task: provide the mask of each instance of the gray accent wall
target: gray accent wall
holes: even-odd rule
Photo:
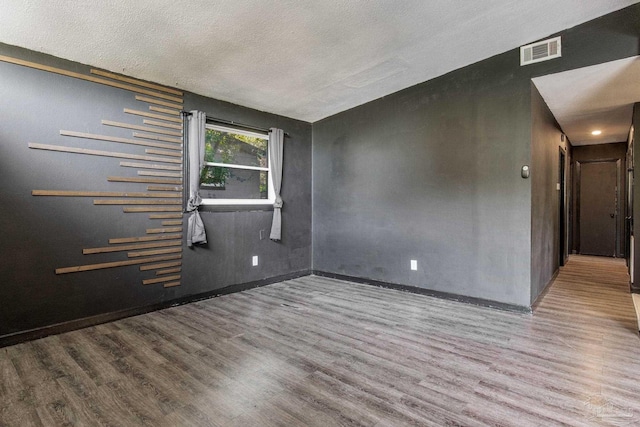
[[[268,240],[272,211],[247,209],[219,212],[203,209],[202,216],[208,232],[209,244],[191,250],[184,245],[181,286],[164,289],[161,284],[144,286],[138,265],[62,275],[54,274],[55,268],[122,260],[122,254],[82,255],[82,249],[107,246],[108,238],[140,236],[151,226],[160,226],[160,221],[153,222],[143,213],[123,214],[121,206],[94,206],[92,197],[35,197],[30,194],[33,189],[58,190],[145,191],[146,185],[107,182],[106,177],[113,175],[135,175],[135,169],[118,167],[119,159],[28,149],[28,142],[141,154],[141,147],[122,144],[65,137],[59,134],[61,129],[131,138],[131,130],[110,128],[107,132],[101,123],[102,119],[141,124],[123,112],[123,108],[142,110],[148,108],[128,91],[21,66],[0,62],[0,255],[0,337],[69,321],[166,302],[231,286],[296,273],[307,274],[311,263],[311,124],[185,93],[185,110],[200,109],[215,117],[267,128],[280,127],[290,135],[285,138],[282,195],[284,202],[282,243]],[[0,44],[0,54],[81,73],[87,74],[90,67],[14,47]],[[252,255],[260,256],[260,266],[251,267]]]

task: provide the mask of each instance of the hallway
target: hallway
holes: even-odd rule
[[[573,255],[532,315],[504,311],[315,276],[308,276],[0,349],[0,426],[54,425],[90,425],[315,426],[352,425],[372,426],[513,426],[615,426],[640,424],[640,343],[623,260]]]

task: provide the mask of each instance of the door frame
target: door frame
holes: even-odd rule
[[[568,255],[568,239],[567,230],[569,229],[567,219],[568,207],[566,179],[566,171],[567,163],[566,150],[559,146],[559,183],[560,187],[558,192],[559,194],[559,238],[558,246],[559,252],[559,266],[564,266]]]
[[[604,158],[602,159],[576,160],[575,163],[575,206],[576,235],[574,236],[576,249],[578,254],[581,253],[580,230],[580,204],[581,198],[580,191],[581,185],[581,165],[589,163],[598,163],[615,162],[616,168],[615,204],[615,228],[614,257],[617,258],[621,256],[620,245],[620,226],[619,221],[620,215],[620,204],[621,158]]]

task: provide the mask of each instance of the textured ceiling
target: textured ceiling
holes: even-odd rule
[[[640,101],[640,56],[605,63],[532,79],[565,133],[573,145],[585,145],[626,141],[632,121],[633,104]],[[602,134],[598,136],[591,135],[592,130],[601,130]]]
[[[0,42],[19,46],[242,105],[312,122],[546,36],[634,3],[639,0],[428,0],[222,0],[212,1],[172,0],[1,0],[0,5]]]

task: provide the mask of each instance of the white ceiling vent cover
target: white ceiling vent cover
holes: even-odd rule
[[[521,66],[552,59],[563,56],[561,54],[561,38],[558,37],[550,39],[520,47]]]

